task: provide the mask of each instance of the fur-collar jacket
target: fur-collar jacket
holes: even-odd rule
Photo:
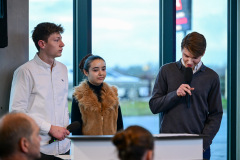
[[[117,88],[113,86],[109,86],[107,83],[103,82],[103,85],[101,89],[101,102],[99,102],[97,96],[87,83],[87,81],[82,81],[79,86],[75,87],[75,91],[73,95],[78,102],[78,106],[80,111],[82,115],[82,131],[83,135],[112,135],[116,133],[117,129],[118,110],[119,104],[117,89]]]

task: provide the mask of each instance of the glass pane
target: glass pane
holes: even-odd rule
[[[54,1],[48,0],[29,0],[29,53],[29,57],[30,61],[35,55],[37,51],[37,50],[33,42],[31,37],[32,33],[32,31],[36,25],[42,22],[51,22],[56,24],[60,24],[62,25],[64,29],[64,33],[62,34],[62,38],[65,45],[63,49],[63,52],[61,57],[55,58],[59,61],[65,64],[68,68],[69,90],[68,98],[71,99],[72,95],[73,75],[72,71],[73,61],[73,0],[52,0]],[[69,100],[69,110],[70,112],[71,103]]]
[[[192,12],[189,12],[192,19],[187,19],[192,23],[190,30],[184,31],[178,31],[176,34],[176,56],[178,61],[182,57],[181,48],[181,41],[185,35],[191,32],[196,31],[204,35],[207,41],[207,46],[205,54],[202,59],[203,63],[217,72],[220,78],[222,101],[224,112],[222,121],[221,126],[219,131],[215,137],[211,146],[211,159],[223,160],[227,159],[227,97],[227,86],[226,82],[227,76],[226,71],[227,73],[227,0],[210,0],[212,1],[204,0],[192,0],[192,5],[190,5]],[[183,24],[189,21],[184,21],[184,14],[178,10],[176,17],[178,18],[176,24]],[[185,4],[191,0],[177,0],[177,9],[179,4],[186,5],[188,4]],[[182,25],[177,25],[177,29],[183,29]]]
[[[107,76],[104,82],[117,86],[120,99],[120,103],[123,114],[124,128],[130,125],[140,125],[148,129],[153,133],[159,133],[158,116],[151,113],[148,103],[153,84],[159,68],[159,21],[159,2],[155,0],[123,0],[119,1],[99,0],[97,1],[92,1],[92,46],[93,54],[102,56],[105,60],[107,64]]]

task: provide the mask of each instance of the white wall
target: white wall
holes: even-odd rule
[[[8,46],[4,48],[0,48],[0,117],[4,114],[8,112],[9,100],[11,85],[12,78],[14,70],[19,66],[24,63],[28,61],[29,51],[29,34],[28,36],[29,30],[29,0],[7,0],[7,7],[8,29]]]

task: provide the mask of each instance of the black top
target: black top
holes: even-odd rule
[[[72,104],[71,118],[71,122],[77,121],[80,122],[80,126],[82,126],[82,116],[80,110],[78,106],[78,101],[74,98],[76,97],[73,97]],[[90,85],[90,87],[94,92],[97,96],[98,97],[98,101],[101,102],[101,89],[103,85],[103,82],[101,85],[97,86],[96,86],[92,84],[88,81],[87,80],[89,87]],[[121,110],[120,105],[118,108],[118,112],[117,127],[117,131],[123,130],[123,122]],[[72,135],[83,135],[82,131],[82,127],[81,127],[77,130],[72,132]]]
[[[92,84],[88,81],[87,82],[89,86],[94,92],[97,96],[99,102],[101,102],[101,91],[103,84],[102,82],[99,86],[96,86]]]

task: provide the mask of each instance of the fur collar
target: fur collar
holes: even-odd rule
[[[87,83],[87,81],[85,80],[78,85],[80,86],[75,87],[75,91],[74,91],[73,95],[78,102],[84,106],[84,108],[87,108],[91,110],[98,110],[100,106],[101,108],[101,103],[99,102],[97,97],[93,90],[91,89]],[[101,91],[102,106],[104,110],[106,107],[119,106],[118,96],[117,89],[115,86],[109,86],[107,83],[103,82],[103,85]]]

